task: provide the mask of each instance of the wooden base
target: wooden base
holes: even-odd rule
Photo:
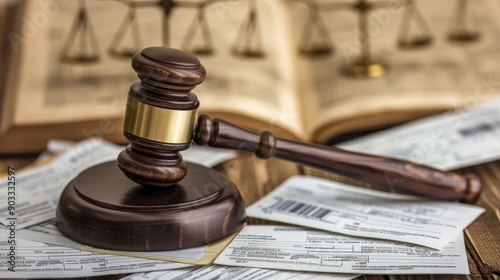
[[[94,166],[83,172],[67,185],[60,198],[56,213],[56,222],[60,231],[69,237],[79,242],[100,248],[129,251],[148,251],[171,250],[194,247],[213,242],[228,236],[240,229],[245,221],[245,209],[244,204],[236,187],[229,179],[212,169],[188,162],[188,175],[176,185],[169,188],[146,188],[128,179],[113,161]]]

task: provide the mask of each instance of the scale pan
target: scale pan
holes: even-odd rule
[[[471,42],[478,41],[480,37],[480,33],[479,32],[471,31],[456,31],[454,32],[450,32],[448,35],[448,40],[452,42]]]
[[[300,54],[307,57],[316,57],[328,55],[332,54],[333,50],[333,48],[329,46],[326,46],[317,45],[307,48],[301,48],[299,51]]]
[[[128,59],[132,57],[141,50],[130,48],[113,48],[108,51],[110,55],[116,58],[121,58]]]
[[[232,52],[232,54],[239,57],[250,58],[260,59],[265,57],[265,53],[263,51],[259,50],[239,50],[233,49]]]
[[[69,63],[88,64],[95,63],[99,61],[99,56],[97,55],[70,55],[66,54],[61,56],[60,58],[62,62]]]
[[[413,49],[422,48],[431,45],[432,41],[432,37],[430,36],[416,36],[414,37],[408,37],[403,39],[399,39],[398,44],[399,48],[402,49]]]

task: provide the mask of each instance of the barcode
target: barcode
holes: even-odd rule
[[[498,125],[491,124],[487,123],[482,123],[472,127],[461,129],[458,131],[462,136],[466,137],[476,135],[482,133],[493,131]]]
[[[282,201],[279,201],[267,209],[279,212],[291,213],[297,215],[309,218],[321,219],[328,215],[332,210],[304,203],[291,200],[286,200]]]

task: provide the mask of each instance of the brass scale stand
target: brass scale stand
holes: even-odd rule
[[[384,76],[387,70],[387,64],[372,58],[371,51],[368,20],[370,12],[376,9],[387,8],[395,4],[404,5],[404,13],[400,28],[398,43],[400,49],[414,49],[429,46],[432,42],[431,30],[418,8],[415,0],[400,0],[371,2],[366,0],[357,0],[353,2],[321,2],[314,0],[289,0],[306,4],[310,10],[299,38],[299,54],[306,57],[313,58],[334,54],[329,33],[321,17],[321,11],[353,10],[359,15],[360,53],[358,58],[343,67],[343,73],[348,76],[374,78]],[[184,2],[177,0],[155,0],[151,1],[115,0],[127,6],[128,12],[115,34],[109,47],[109,53],[112,57],[129,59],[141,49],[139,26],[136,13],[137,9],[145,7],[159,7],[163,12],[162,33],[164,46],[170,46],[169,18],[174,8],[189,8],[197,10],[197,14],[189,27],[182,44],[183,49],[198,56],[213,55],[214,51],[209,27],[205,15],[205,8],[215,3],[229,0],[205,0],[197,2]],[[85,0],[79,0],[79,6],[75,20],[61,51],[61,61],[71,63],[94,63],[99,61],[98,44],[96,36],[92,26]],[[259,29],[257,13],[257,0],[249,0],[249,11],[233,43],[232,50],[233,55],[245,58],[264,58],[265,54]],[[453,28],[449,31],[448,40],[452,42],[470,42],[477,41],[480,37],[480,32],[472,30],[468,27],[469,14],[472,10],[468,0],[457,0],[457,8],[451,22]],[[133,46],[122,47],[121,43],[125,37],[129,28],[132,37]],[[194,39],[199,32],[202,41],[202,45],[194,45]],[[418,33],[411,34],[410,27],[413,20]],[[71,52],[78,40],[77,52]],[[313,41],[313,33],[318,37]]]

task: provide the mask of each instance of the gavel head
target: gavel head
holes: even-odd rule
[[[196,123],[197,111],[199,104],[197,97],[191,91],[195,86],[203,82],[207,72],[196,57],[179,50],[160,47],[151,47],[143,50],[132,58],[132,67],[136,71],[141,82],[132,85],[129,92],[124,121],[124,135],[130,142],[126,149],[118,155],[118,165],[128,178],[144,186],[153,187],[165,187],[172,186],[186,176],[187,168],[179,152],[190,147]]]

